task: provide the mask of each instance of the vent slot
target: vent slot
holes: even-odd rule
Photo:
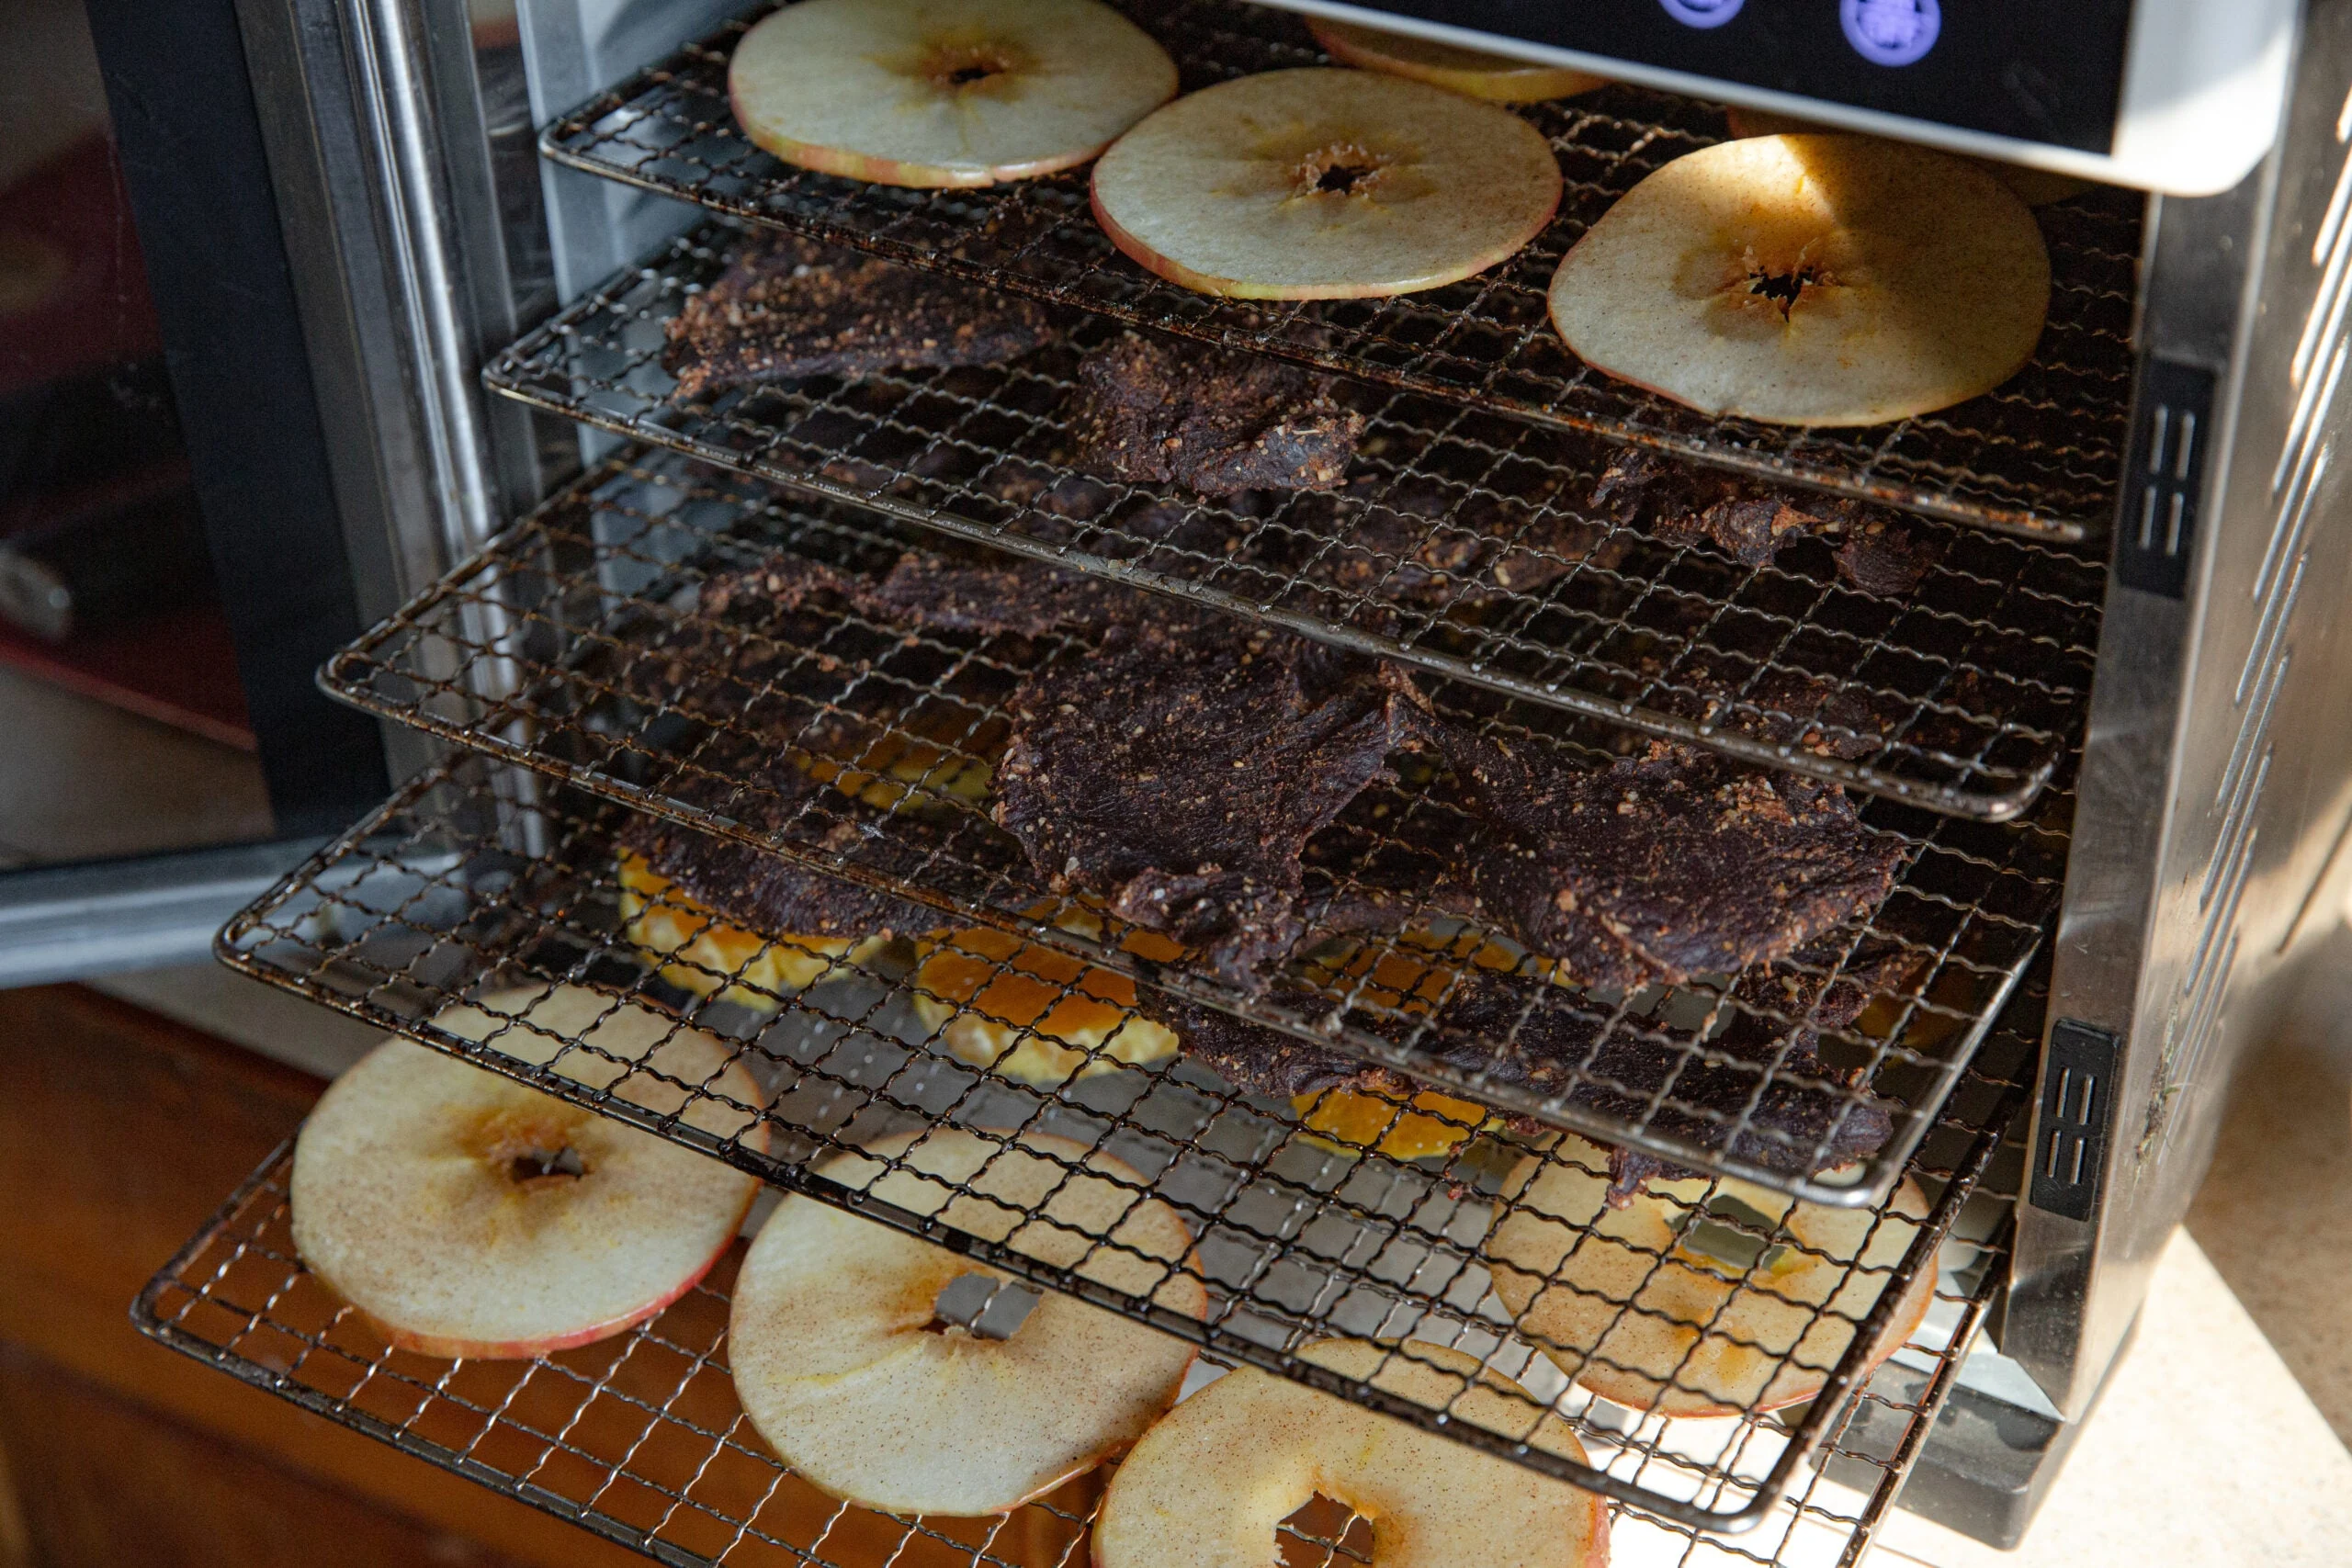
[[[2211,370],[2153,355],[2145,366],[2117,533],[2116,575],[2123,586],[2176,599],[2184,597],[2197,526],[2211,432],[2216,378]]]
[[[2120,1043],[2115,1034],[2070,1019],[2060,1019],[2053,1027],[2043,1073],[2040,1134],[2036,1145],[2029,1200],[2037,1208],[2080,1223],[2092,1220],[2103,1174]]]

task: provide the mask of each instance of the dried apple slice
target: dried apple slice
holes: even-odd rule
[[[1421,81],[1472,97],[1504,103],[1533,102],[1573,96],[1607,85],[1609,78],[1583,71],[1488,53],[1413,35],[1392,32],[1331,18],[1310,17],[1307,24],[1325,52],[1342,63]]]
[[[730,63],[729,90],[736,118],[753,143],[797,165],[878,183],[911,186],[977,186],[1041,175],[1084,163],[1128,127],[1176,94],[1177,68],[1161,46],[1119,13],[1095,0],[803,0],[775,12],[746,33]]]
[[[989,1311],[969,1328],[943,1314],[943,1293],[965,1277],[1001,1278],[956,1253],[797,1195],[773,1213],[748,1254],[735,1288],[728,1352],[739,1397],[752,1424],[791,1469],[830,1494],[884,1511],[967,1516],[1005,1513],[1132,1444],[1174,1401],[1195,1353],[1188,1343],[1059,1292],[1045,1292],[1006,1337],[989,1337]],[[894,1137],[820,1165],[817,1176],[1076,1271],[1090,1280],[1194,1317],[1206,1311],[1205,1289],[1180,1266],[1192,1247],[1191,1232],[1169,1204],[1141,1195],[1144,1179],[1120,1162],[1070,1141],[1040,1134],[994,1139],[945,1129]]]
[[[1394,295],[1430,288],[1484,271],[1517,252],[1546,225],[1558,205],[1563,178],[1545,138],[1510,111],[1398,76],[1334,68],[1299,68],[1238,78],[1177,99],[1126,132],[1095,164],[1094,215],[1116,245],[1149,270],[1196,291],[1243,298],[1306,299]]]
[[[315,1107],[297,1143],[289,1199],[295,1247],[310,1269],[403,1348],[443,1357],[528,1358],[605,1337],[653,1315],[697,1282],[734,1236],[759,1189],[758,1180],[709,1157],[406,1040],[390,1039],[338,1078]],[[763,1149],[766,1131],[748,1108],[759,1102],[756,1084],[722,1042],[668,1015],[582,987],[504,991],[436,1015],[435,1026],[600,1089],[707,1132]],[[681,1083],[700,1090],[690,1106]]]
[[[1608,1562],[1608,1510],[1600,1498],[1453,1439],[1250,1368],[1242,1367],[1182,1402],[1124,1460],[1107,1492],[1093,1533],[1094,1568],[1158,1568],[1272,1564],[1281,1560],[1276,1529],[1287,1517],[1319,1495],[1373,1522],[1373,1562],[1383,1568],[1598,1568]],[[1580,1462],[1587,1455],[1565,1423],[1520,1388],[1456,1349],[1410,1340],[1394,1346],[1334,1338],[1305,1346],[1300,1358],[1389,1394]]]
[[[2032,208],[2045,206],[2098,187],[2094,181],[1994,159],[1951,154],[1994,176]],[[1794,117],[1737,106],[1726,106],[1725,114],[1729,129],[1736,139],[1782,134],[1839,134],[1833,127]]]
[[[1565,256],[1550,288],[1551,316],[1571,348],[1594,367],[1708,413],[1797,425],[1867,425],[1945,408],[1998,387],[2032,356],[2051,294],[2048,253],[2032,215],[2014,194],[1982,171],[1943,154],[1868,137],[1789,134],[1722,143],[1679,158],[1645,179],[1606,212]]]
[[[1883,1213],[1804,1203],[1734,1179],[1652,1179],[1626,1208],[1611,1208],[1608,1152],[1569,1134],[1551,1152],[1524,1158],[1504,1185],[1510,1207],[1487,1248],[1496,1292],[1523,1334],[1583,1387],[1620,1406],[1676,1417],[1760,1413],[1814,1396],[1847,1350],[1930,1211],[1921,1190],[1906,1178]],[[1928,1268],[1907,1291],[1870,1354],[1872,1368],[1893,1354],[1919,1325],[1932,1298],[1936,1272]]]

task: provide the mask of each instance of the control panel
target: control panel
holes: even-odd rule
[[[2297,10],[2293,0],[1274,0],[1277,4],[1498,52],[1549,62],[1849,127],[2154,189],[2198,195],[2229,187],[2251,169],[2276,135]]]

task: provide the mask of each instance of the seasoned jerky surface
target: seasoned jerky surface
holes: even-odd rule
[[[909,901],[707,833],[649,818],[637,818],[616,838],[617,844],[642,856],[653,872],[729,924],[766,937],[808,936],[851,939],[896,934],[919,934],[953,922],[950,918]]]
[[[1816,1056],[1817,1030],[1849,1024],[1898,964],[1907,973],[1910,961],[1891,959],[1861,978],[1827,986],[1809,973],[1776,972],[1744,982],[1734,996],[1772,1008],[1770,1014],[1735,1011],[1727,1027],[1705,1044],[1646,1032],[1640,1020],[1608,1021],[1589,1002],[1536,981],[1473,971],[1457,977],[1432,1020],[1396,1014],[1374,1024],[1379,1032],[1418,1049],[1431,1062],[1492,1083],[1585,1108],[1780,1171],[1810,1176],[1869,1156],[1892,1136],[1894,1105],[1863,1088],[1860,1075],[1833,1069]],[[1172,996],[1146,992],[1145,1011],[1179,1033],[1185,1055],[1243,1091],[1282,1100],[1338,1089],[1407,1100],[1422,1086],[1404,1073]],[[1650,1179],[1695,1174],[1651,1154],[1611,1148],[1610,1202],[1622,1207]],[[1269,1000],[1300,1016],[1317,1016],[1333,1004],[1323,993],[1284,985],[1270,992]],[[1523,1135],[1544,1136],[1552,1128],[1526,1115],[1508,1114],[1504,1125]]]
[[[1788,543],[1815,536],[1842,539],[1835,558],[1840,576],[1863,592],[1894,598],[1910,594],[1941,554],[1940,544],[1890,512],[1846,498],[1829,497],[1702,470],[1645,449],[1629,448],[1614,457],[1592,490],[1591,502],[1622,524],[1645,524],[1656,537],[1674,545],[1706,543],[1750,567],[1769,564]]]
[[[1033,863],[1056,889],[1100,895],[1116,915],[1193,946],[1229,981],[1252,986],[1265,959],[1286,952],[1303,928],[1301,856],[1307,840],[1386,771],[1388,754],[1419,739],[1427,713],[1405,673],[1395,666],[1336,653],[1280,633],[1219,622],[1191,628],[1153,623],[1112,628],[1091,658],[1036,674],[1012,698],[1014,738],[998,774],[997,820],[1019,840]]]
[[[910,550],[880,578],[833,568],[804,558],[786,557],[711,578],[701,589],[701,607],[716,615],[741,604],[758,604],[792,611],[820,594],[887,623],[939,631],[1041,637],[1057,630],[1088,630],[1157,615],[1175,616],[1182,612],[1122,585],[1024,559],[967,562]]]
[[[665,327],[669,341],[662,364],[677,379],[677,396],[691,398],[728,388],[826,375],[855,376],[891,367],[997,364],[1038,347],[1057,334],[1049,312],[1036,302],[960,286],[852,251],[779,232],[750,238],[718,279],[687,301]]]
[[[1498,833],[1477,849],[1472,881],[1483,907],[1527,947],[1558,960],[1577,981],[1633,987],[1654,980],[1680,984],[1702,973],[1729,973],[1777,958],[1885,897],[1902,858],[1900,844],[1863,829],[1838,786],[1753,770],[1690,749],[1655,743],[1646,754],[1596,772],[1533,745],[1447,731],[1441,737],[1460,779]]]
[[[1132,483],[1176,483],[1212,496],[1264,488],[1327,489],[1339,484],[1363,425],[1363,417],[1332,400],[1329,378],[1261,356],[1127,333],[1082,359],[1069,419],[1078,465],[1103,477]]]
[[[1317,551],[1305,569],[1308,576],[1343,590],[1419,605],[1476,608],[1510,594],[1533,593],[1589,558],[1609,567],[1621,560],[1627,540],[1606,526],[1529,504],[1511,504],[1486,492],[1463,495],[1433,480],[1368,476],[1350,483],[1346,492],[1368,504],[1331,525],[1338,542]]]

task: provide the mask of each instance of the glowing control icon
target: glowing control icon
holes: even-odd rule
[[[1862,57],[1883,66],[1902,66],[1915,62],[1928,53],[1939,37],[1940,21],[1939,0],[1840,0],[1840,18],[1847,40]]]
[[[1741,9],[1744,0],[1658,0],[1662,6],[1675,19],[1693,28],[1713,28],[1730,21]]]

